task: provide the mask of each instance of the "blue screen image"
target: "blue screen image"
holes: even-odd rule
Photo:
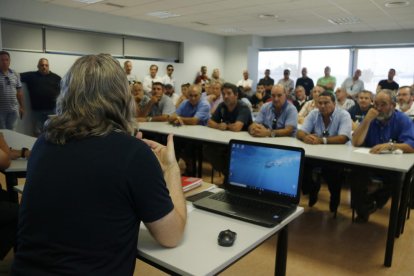
[[[270,148],[262,146],[241,144],[232,144],[231,151],[229,173],[229,183],[232,185],[247,187],[253,189],[271,191],[280,194],[295,197],[297,192],[297,188],[299,180],[301,159],[301,152],[283,149]]]

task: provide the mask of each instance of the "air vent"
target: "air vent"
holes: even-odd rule
[[[361,19],[360,19],[356,17],[343,17],[341,18],[332,18],[328,20],[331,23],[337,25],[342,25],[357,24],[362,22]]]
[[[278,19],[279,17],[278,15],[274,14],[260,14],[257,16],[261,19]]]
[[[179,14],[175,14],[167,11],[155,11],[157,12],[151,12],[146,14],[149,16],[151,16],[163,19],[176,17],[180,16]]]

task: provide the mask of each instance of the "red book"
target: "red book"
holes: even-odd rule
[[[195,188],[201,185],[202,183],[202,179],[200,178],[192,177],[182,176],[181,179],[183,190],[185,192]]]

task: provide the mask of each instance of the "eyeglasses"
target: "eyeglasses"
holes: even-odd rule
[[[11,85],[11,83],[9,77],[5,76],[6,83],[7,85]]]
[[[328,130],[325,129],[322,133],[322,137],[329,137],[329,133]]]

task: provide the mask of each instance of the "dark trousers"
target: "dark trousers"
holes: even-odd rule
[[[0,189],[0,261],[4,258],[10,250],[10,249],[14,247],[16,239],[17,228],[18,216],[18,204],[16,203],[5,201],[9,198],[6,192]]]
[[[371,173],[366,171],[360,170],[353,170],[350,175],[349,179],[351,184],[351,188],[352,208],[354,208],[358,216],[365,218],[369,217],[369,211],[377,207],[382,208],[387,202],[391,195],[392,189],[392,179],[389,175],[378,173]],[[373,205],[375,201],[375,207]]]
[[[302,190],[303,194],[316,194],[319,192],[321,185],[321,176],[327,184],[330,194],[330,207],[331,211],[335,211],[338,207],[340,202],[340,197],[342,182],[343,168],[334,165],[326,164],[321,165],[315,164],[311,162],[305,161],[305,171],[304,178],[302,184]]]

